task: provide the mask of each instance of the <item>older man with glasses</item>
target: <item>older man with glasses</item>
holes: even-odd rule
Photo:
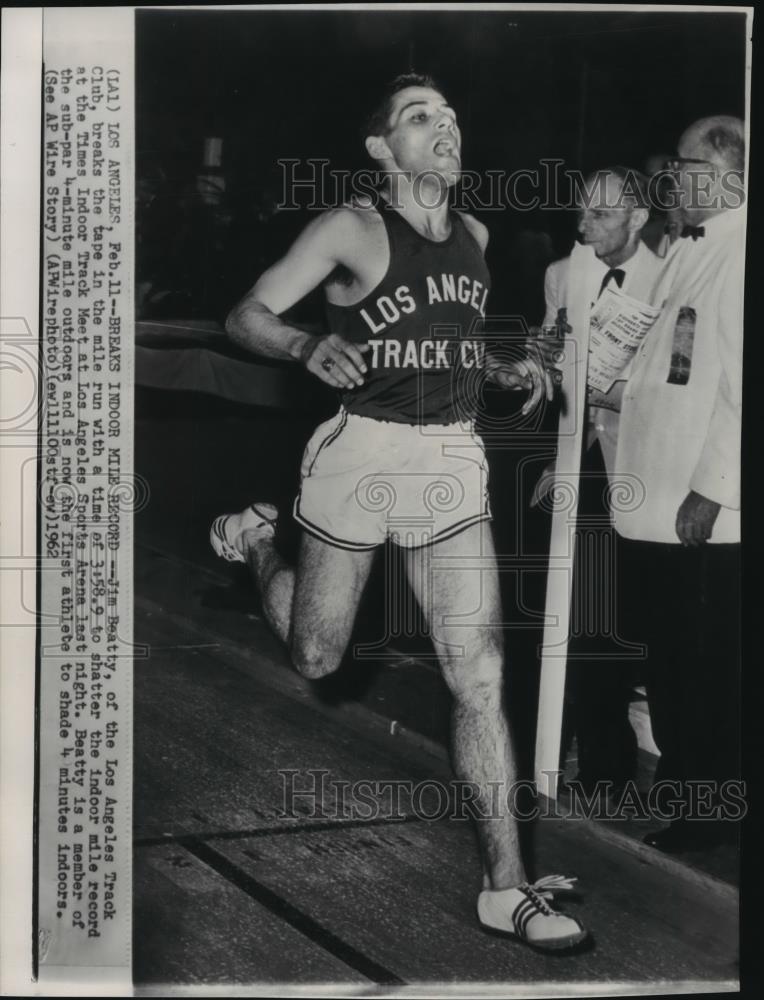
[[[734,827],[722,820],[740,817],[740,791],[728,783],[739,773],[739,638],[740,446],[742,389],[743,303],[745,216],[743,186],[745,146],[743,121],[727,115],[695,121],[680,137],[677,156],[665,165],[674,175],[683,221],[680,236],[669,250],[653,299],[663,310],[634,358],[622,402],[614,479],[638,476],[644,486],[644,503],[615,513],[615,528],[624,539],[629,575],[641,581],[637,639],[647,643],[647,693],[654,739],[661,753],[655,780],[671,780],[672,821],[667,828],[645,838],[649,844],[667,852],[707,846],[729,839]]]

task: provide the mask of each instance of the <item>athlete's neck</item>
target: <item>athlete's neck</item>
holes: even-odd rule
[[[406,222],[419,234],[434,241],[441,241],[447,239],[451,231],[451,220],[449,214],[448,188],[444,185],[427,182],[426,178],[409,178],[401,173],[392,178],[388,175],[381,190],[384,200],[400,213]]]

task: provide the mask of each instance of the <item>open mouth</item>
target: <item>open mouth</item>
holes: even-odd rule
[[[458,160],[459,158],[459,154],[457,149],[451,140],[445,139],[440,139],[434,146],[434,152],[439,156],[448,156]]]

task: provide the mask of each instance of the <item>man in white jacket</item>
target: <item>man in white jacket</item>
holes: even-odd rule
[[[568,653],[568,697],[577,741],[578,763],[577,780],[586,794],[591,794],[601,780],[609,783],[608,791],[616,793],[635,776],[637,743],[628,715],[636,648],[624,645],[620,636],[621,621],[611,613],[623,581],[615,577],[617,559],[606,498],[615,468],[620,402],[627,370],[607,395],[590,393],[578,509],[579,523],[571,635]],[[662,263],[640,238],[649,217],[646,178],[631,168],[616,166],[599,170],[587,179],[578,225],[581,242],[595,251],[590,264],[593,296],[609,285],[642,302],[649,302]],[[582,289],[570,286],[571,257],[551,263],[545,275],[545,326],[565,325],[574,297],[582,295]],[[552,468],[545,470],[542,480],[548,482]]]
[[[664,308],[634,358],[622,402],[614,478],[639,478],[639,501],[615,510],[615,528],[624,537],[630,577],[640,579],[639,637],[648,644],[647,689],[653,735],[661,753],[656,779],[680,783],[671,790],[676,804],[669,827],[644,839],[653,846],[669,852],[714,843],[730,834],[730,825],[718,821],[734,816],[725,810],[725,783],[738,774],[739,652],[739,534],[745,212],[742,186],[745,156],[743,121],[726,115],[696,121],[683,133],[670,168],[675,171],[685,225],[666,260],[653,299]]]

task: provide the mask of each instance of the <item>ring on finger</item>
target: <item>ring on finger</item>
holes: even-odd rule
[[[322,368],[327,372],[331,371],[335,364],[335,361],[331,358],[326,358],[322,359],[321,364]]]

